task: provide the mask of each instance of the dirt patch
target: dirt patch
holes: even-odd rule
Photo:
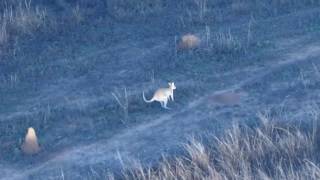
[[[226,92],[218,93],[213,95],[208,98],[210,103],[221,105],[228,105],[232,106],[233,105],[237,105],[241,103],[242,96],[245,94],[241,93],[237,93],[229,91],[230,92]]]

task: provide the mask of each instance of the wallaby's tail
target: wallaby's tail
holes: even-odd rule
[[[144,94],[144,90],[143,93],[143,99],[146,103],[150,103],[154,101],[153,99],[147,100]]]

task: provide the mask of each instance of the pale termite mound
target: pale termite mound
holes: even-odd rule
[[[187,34],[182,36],[180,41],[178,45],[178,49],[182,50],[186,49],[186,50],[190,49],[194,49],[199,47],[200,46],[200,42],[201,42],[200,38],[195,35],[191,34]]]
[[[25,137],[24,143],[22,144],[21,148],[23,152],[24,153],[28,155],[32,155],[37,154],[40,150],[40,148],[38,142],[36,133],[34,129],[35,128],[29,127],[27,133]]]

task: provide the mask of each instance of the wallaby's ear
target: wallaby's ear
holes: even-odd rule
[[[173,84],[170,82],[168,82],[168,85],[171,86]]]

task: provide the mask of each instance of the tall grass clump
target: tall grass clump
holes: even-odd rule
[[[229,31],[225,33],[219,33],[215,34],[212,44],[214,50],[220,53],[227,53],[234,52],[238,52],[242,49],[240,41],[234,36],[232,35],[230,31]]]
[[[271,122],[266,118],[261,115],[261,124],[257,127],[251,127],[243,125],[235,124],[221,136],[213,136],[203,143],[192,138],[185,146],[185,156],[168,159],[164,159],[159,165],[154,168],[146,168],[141,165],[135,166],[133,168],[124,170],[123,179],[129,179],[150,180],[156,179],[160,180],[177,179],[213,179],[218,180],[241,179],[262,179],[266,180],[277,179],[285,179],[289,180],[300,179],[320,179],[320,173],[319,162],[317,158],[318,153],[316,149],[317,144],[313,140],[311,131],[302,130],[298,127],[292,127]]]
[[[224,32],[219,32],[212,34],[211,33],[209,28],[206,28],[206,42],[207,50],[211,51],[217,54],[226,54],[226,53],[230,54],[234,54],[242,52],[244,49],[240,40],[229,31],[231,30]]]
[[[7,21],[4,20],[3,17],[0,17],[0,46],[6,43],[7,42],[9,37],[7,27]]]
[[[243,0],[232,0],[231,3],[231,10],[237,14],[262,13],[264,12],[270,14],[276,15],[305,7],[319,5],[319,1],[315,0],[277,0],[263,1]]]
[[[125,124],[128,118],[129,114],[129,100],[127,90],[125,87],[124,90],[123,95],[121,95],[120,91],[116,90],[110,94],[113,96],[117,103],[121,108],[123,112],[124,116],[124,120],[122,122]]]
[[[121,21],[125,21],[140,20],[159,13],[162,11],[165,5],[165,2],[161,0],[106,0],[107,10],[108,14],[115,19]]]
[[[37,30],[41,27],[45,25],[46,18],[47,14],[46,10],[41,8],[37,6],[32,8],[32,0],[25,0],[23,1],[11,1],[7,3],[1,3],[0,9],[2,13],[0,19],[0,46],[4,46],[12,39],[17,36],[25,34],[30,34]]]
[[[35,7],[36,8],[31,7],[31,0],[26,0],[22,3],[19,3],[18,7],[15,12],[15,14],[13,18],[12,24],[16,31],[24,33],[31,33],[39,28],[43,25],[45,24],[46,10]]]
[[[194,0],[195,5],[196,4],[198,11],[199,20],[200,22],[204,22],[205,17],[206,17],[208,0]]]
[[[234,13],[239,14],[248,14],[250,11],[250,9],[252,5],[253,4],[249,2],[244,0],[233,0],[231,4],[231,8]]]

